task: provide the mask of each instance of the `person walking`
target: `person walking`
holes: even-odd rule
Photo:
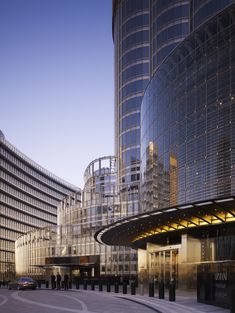
[[[56,278],[57,291],[58,290],[62,289],[61,288],[61,277],[60,273],[57,273]]]
[[[56,288],[56,275],[55,277],[54,273],[52,273],[51,278],[51,288],[54,289]]]
[[[67,273],[65,273],[64,278],[64,290],[68,290],[68,287],[69,277]]]

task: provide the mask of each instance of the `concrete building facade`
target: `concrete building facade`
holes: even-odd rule
[[[48,225],[55,225],[57,220],[57,207],[62,198],[76,190],[79,191],[78,188],[66,182],[43,168],[30,159],[17,149],[10,143],[6,140],[2,132],[0,134],[0,281],[12,279],[15,274],[15,240],[21,235],[30,231],[30,230]]]

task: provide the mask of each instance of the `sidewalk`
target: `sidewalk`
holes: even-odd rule
[[[146,289],[144,295],[140,295],[137,287],[136,291],[136,295],[131,295],[129,287],[127,291],[127,295],[122,293],[122,289],[119,285],[119,293],[114,293],[114,286],[111,287],[111,292],[106,292],[106,286],[103,286],[103,291],[99,291],[99,288],[96,284],[94,292],[89,284],[87,287],[87,291],[83,289],[83,285],[80,285],[80,289],[76,289],[73,284],[73,288],[68,290],[73,292],[77,292],[92,293],[97,296],[102,294],[103,295],[122,299],[125,301],[133,301],[139,303],[152,309],[158,313],[230,313],[230,310],[210,305],[199,303],[197,301],[196,291],[190,291],[176,290],[176,295],[175,297],[176,301],[172,302],[169,301],[169,297],[168,290],[165,290],[165,299],[163,300],[158,298],[158,293],[155,289],[155,297],[149,297]]]
[[[210,305],[199,303],[197,302],[196,291],[188,291],[176,290],[176,301],[170,303],[169,298],[168,291],[165,292],[165,300],[158,299],[158,295],[156,292],[155,297],[149,297],[148,294],[140,295],[138,293],[138,288],[136,295],[131,295],[129,289],[127,294],[123,294],[121,289],[119,289],[119,293],[115,293],[112,287],[111,292],[107,292],[105,287],[102,292],[98,290],[98,286],[95,291],[79,289],[80,290],[73,289],[74,291],[87,292],[91,292],[97,294],[103,294],[114,297],[122,299],[126,301],[132,301],[136,302],[153,309],[155,312],[162,313],[230,313],[230,310]]]
[[[207,313],[205,312],[212,313],[212,312],[219,313],[229,313],[230,311],[229,309],[225,309],[218,307],[210,305],[199,303],[197,301],[196,292],[192,292],[182,291],[176,290],[176,302],[169,302],[168,291],[165,295],[165,300],[158,299],[158,296],[153,297],[149,297],[146,295],[142,296],[138,295],[132,296],[131,295],[113,294],[117,297],[124,298],[133,301],[137,301],[154,309],[158,312],[165,313]]]

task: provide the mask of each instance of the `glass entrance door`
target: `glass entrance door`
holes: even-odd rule
[[[160,248],[155,250],[150,253],[150,274],[155,280],[159,281],[163,280],[167,286],[172,278],[175,282],[177,287],[178,280],[178,276],[179,252],[179,248],[177,247],[165,247],[165,250],[164,248]]]

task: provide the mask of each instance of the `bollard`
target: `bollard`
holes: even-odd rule
[[[69,281],[68,286],[69,289],[72,289],[72,281]]]
[[[41,288],[41,281],[39,281],[37,282],[38,288]]]
[[[149,297],[154,297],[154,282],[150,282],[149,285]]]
[[[83,285],[83,289],[86,290],[87,290],[87,281],[84,280]]]
[[[135,295],[136,293],[135,283],[133,281],[131,284],[131,295]]]
[[[91,281],[91,290],[95,291],[93,290],[95,290],[95,282],[93,281]]]
[[[99,291],[103,291],[103,286],[101,280],[99,283]]]
[[[111,291],[111,287],[110,282],[107,282],[106,285],[106,291],[109,292]]]
[[[123,283],[123,294],[127,294],[127,283]]]
[[[164,299],[164,282],[162,281],[160,281],[159,286],[159,299]]]
[[[139,291],[140,295],[144,296],[144,285],[143,284],[139,284]]]
[[[49,281],[46,281],[45,283],[45,287],[48,288],[49,288]]]
[[[175,301],[175,283],[174,281],[170,281],[169,286],[169,301]]]
[[[119,283],[117,282],[115,282],[115,293],[119,293]]]
[[[235,289],[231,289],[231,296],[230,309],[230,313],[235,313]]]
[[[78,279],[77,281],[76,279],[76,289],[79,289],[80,288],[79,283]]]

